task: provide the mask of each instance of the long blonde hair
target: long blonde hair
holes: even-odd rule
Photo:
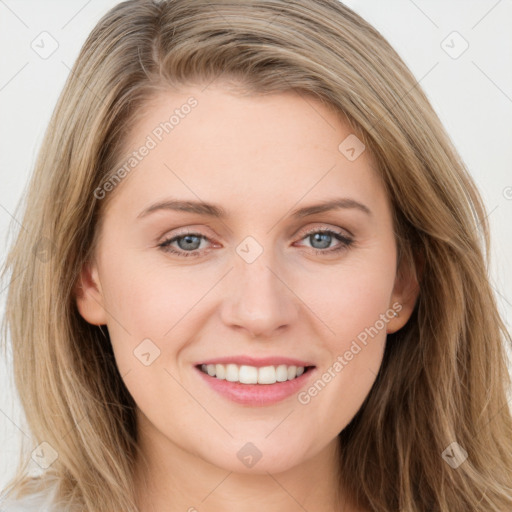
[[[186,84],[208,84],[222,76],[242,85],[253,94],[293,90],[316,97],[340,113],[374,157],[392,203],[399,258],[399,272],[408,267],[418,271],[420,292],[412,317],[402,329],[388,336],[383,362],[372,390],[351,422],[340,434],[340,473],[344,485],[359,503],[372,511],[445,512],[512,511],[512,420],[506,397],[510,385],[505,346],[512,341],[499,314],[488,276],[489,232],[484,205],[462,161],[416,79],[382,35],[357,14],[336,0],[217,0],[213,6],[201,0],[127,1],[115,6],[99,22],[86,41],[64,87],[43,142],[23,208],[22,228],[9,251],[3,275],[11,274],[5,313],[4,339],[11,335],[15,381],[33,438],[50,444],[59,456],[40,480],[26,476],[28,453],[24,452],[17,473],[5,490],[21,496],[53,479],[58,483],[57,499],[71,510],[136,512],[132,473],[138,448],[134,403],[118,371],[107,334],[82,320],[73,297],[79,271],[92,253],[103,209],[109,198],[100,201],[93,192],[117,171],[123,142],[137,115],[158,89]],[[455,469],[442,455],[456,441],[469,457]]]

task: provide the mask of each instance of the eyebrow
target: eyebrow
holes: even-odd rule
[[[224,219],[228,217],[227,211],[220,206],[205,202],[197,201],[168,199],[163,201],[158,202],[146,208],[138,214],[137,218],[143,218],[154,212],[164,210],[177,211],[197,214],[215,218]],[[301,218],[329,211],[340,209],[356,209],[372,217],[372,211],[365,205],[351,198],[337,198],[312,205],[296,209],[291,212],[292,218]]]

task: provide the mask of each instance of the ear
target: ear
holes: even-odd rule
[[[95,263],[88,261],[84,265],[80,273],[75,289],[75,294],[77,307],[82,317],[89,323],[95,325],[103,325],[107,323],[106,311],[103,306],[104,302],[101,286],[98,275],[97,265]]]
[[[415,263],[410,260],[406,261],[402,261],[397,271],[393,290],[390,303],[390,308],[396,312],[396,316],[388,322],[387,333],[393,333],[399,330],[406,324],[413,312],[420,289],[419,285],[419,281],[423,272],[424,260],[418,255],[418,259]]]

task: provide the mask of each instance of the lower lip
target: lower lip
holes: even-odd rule
[[[244,384],[237,382],[232,382],[222,379],[218,379],[207,374],[195,367],[199,374],[210,387],[217,392],[230,400],[240,404],[252,406],[264,406],[273,404],[285,399],[297,393],[306,384],[310,377],[314,373],[315,368],[311,367],[304,373],[300,376],[292,380],[270,384]]]

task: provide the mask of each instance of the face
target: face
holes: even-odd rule
[[[127,163],[121,184],[96,194],[111,194],[94,257],[84,268],[77,303],[81,314],[90,324],[107,324],[119,370],[138,407],[138,423],[146,439],[177,448],[228,471],[279,472],[305,462],[335,442],[337,434],[350,422],[368,394],[381,364],[387,333],[403,327],[412,310],[409,282],[397,279],[395,242],[390,203],[368,151],[334,112],[314,99],[288,92],[264,96],[239,96],[222,86],[163,92],[146,107],[126,142],[127,151],[137,151],[136,160]],[[252,470],[250,460],[261,458]],[[313,207],[330,203],[330,208]]]

